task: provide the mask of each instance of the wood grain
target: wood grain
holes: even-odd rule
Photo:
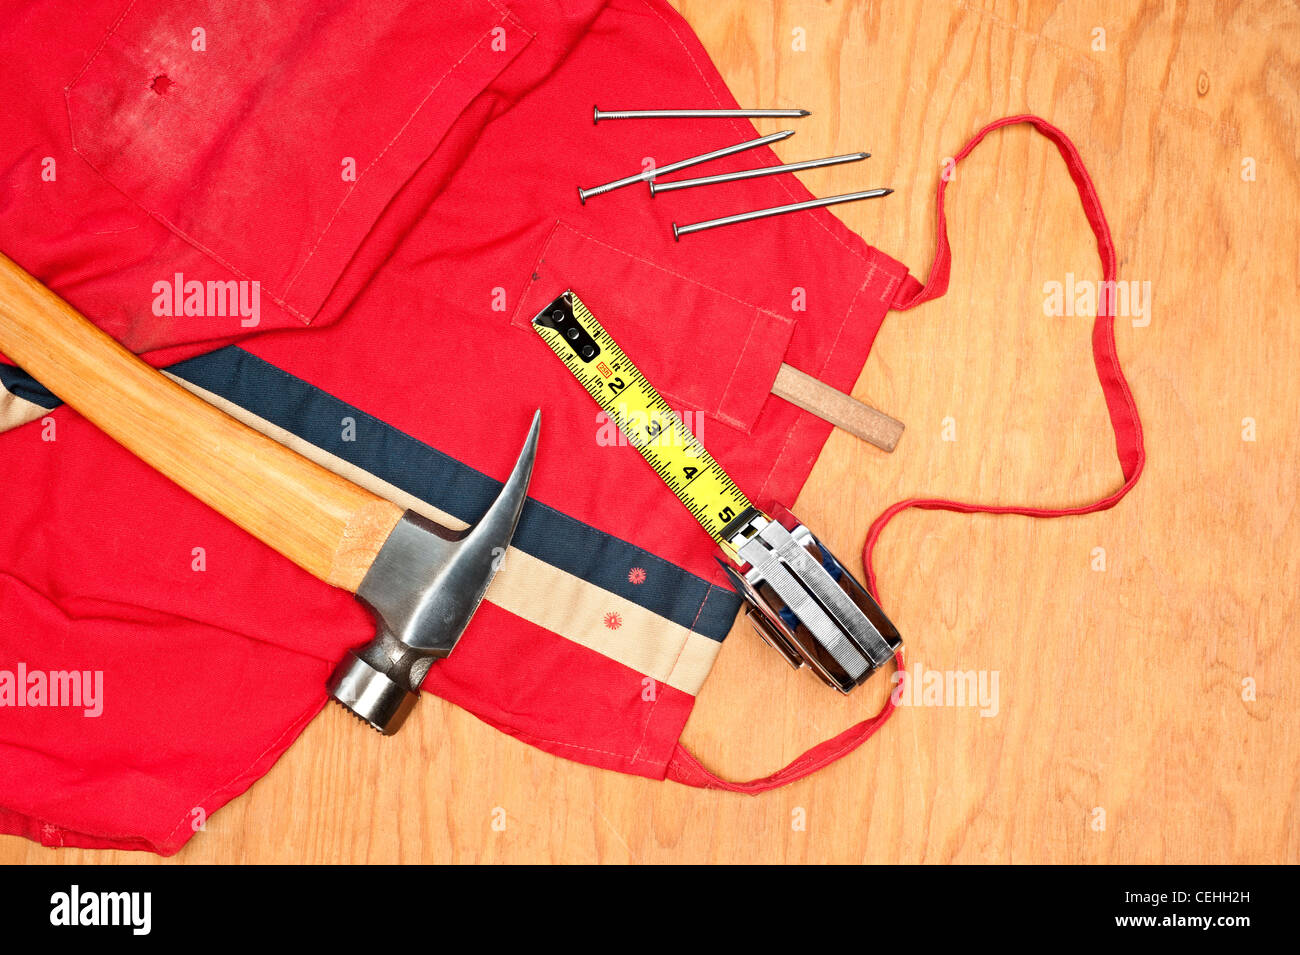
[[[354,593],[402,513],[402,508],[362,489],[254,431],[196,397],[131,354],[13,262],[0,253],[0,350],[116,441],[213,508],[320,579]]]
[[[1097,184],[1119,249],[1121,279],[1152,283],[1149,324],[1117,323],[1118,348],[1145,424],[1150,464],[1137,490],[1109,513],[1055,522],[911,512],[889,528],[876,555],[884,605],[904,634],[913,668],[999,671],[999,709],[989,717],[970,707],[908,706],[856,755],[788,788],[755,799],[630,778],[550,757],[430,698],[400,735],[381,744],[331,706],[265,778],[212,818],[175,861],[927,862],[1300,862],[1300,654],[1295,653],[1300,536],[1297,490],[1300,327],[1300,185],[1300,14],[1294,5],[1258,2],[1209,4],[923,0],[915,2],[680,0],[741,103],[811,108],[787,160],[869,149],[870,161],[804,175],[814,194],[831,195],[869,184],[895,187],[891,202],[840,207],[835,214],[923,276],[933,253],[934,188],[944,162],[988,119],[1028,110],[1046,117],[1074,138]],[[1002,130],[960,167],[947,195],[955,267],[947,297],[886,321],[856,390],[908,422],[907,438],[891,456],[835,432],[798,503],[800,515],[845,559],[853,559],[875,514],[902,496],[937,494],[985,502],[1080,503],[1117,486],[1120,475],[1089,350],[1090,319],[1044,316],[1044,283],[1099,277],[1095,247],[1058,153],[1024,127]],[[889,686],[877,682],[845,700],[787,666],[738,627],[701,695],[685,739],[710,764],[734,776],[763,774],[875,709]],[[0,860],[157,863],[151,855],[49,849],[0,838]]]

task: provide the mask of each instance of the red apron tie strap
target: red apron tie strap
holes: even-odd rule
[[[667,766],[667,778],[685,784],[708,789],[718,789],[749,794],[755,794],[781,787],[811,774],[850,753],[872,736],[889,718],[897,708],[898,690],[905,673],[903,652],[896,654],[897,684],[882,708],[872,717],[850,727],[835,737],[826,740],[809,749],[782,769],[766,777],[745,781],[733,781],[722,778],[707,768],[679,740]]]
[[[911,508],[969,513],[1010,514],[1047,518],[1090,513],[1111,508],[1134,486],[1146,462],[1141,423],[1130,390],[1119,365],[1114,336],[1114,301],[1117,266],[1114,244],[1095,187],[1075,146],[1061,130],[1035,115],[1018,115],[997,120],[985,127],[954,156],[954,167],[990,133],[1007,125],[1027,123],[1056,145],[1078,190],[1082,204],[1097,241],[1104,283],[1099,294],[1092,338],[1093,357],[1109,413],[1124,481],[1116,491],[1090,504],[1060,508],[973,504],[938,498],[913,498],[895,503],[872,522],[862,555],[869,589],[879,600],[871,554],[885,527],[895,516]],[[878,714],[811,748],[781,770],[766,777],[743,782],[726,781],[706,768],[679,741],[667,767],[667,778],[698,787],[754,794],[782,786],[808,775],[850,753],[874,734],[897,709],[893,693]],[[951,250],[946,231],[944,199],[949,177],[943,177],[937,187],[936,250],[929,276],[923,285],[909,280],[901,289],[892,307],[904,311],[946,293],[951,269]],[[903,672],[902,654],[898,655],[898,671]]]
[[[872,560],[873,550],[886,525],[897,515],[910,508],[968,513],[1013,514],[1035,517],[1057,517],[1097,512],[1114,506],[1135,484],[1146,462],[1140,417],[1119,364],[1114,337],[1114,301],[1117,266],[1114,244],[1095,187],[1073,142],[1060,130],[1037,116],[1021,115],[1001,119],[985,127],[955,156],[954,165],[968,155],[990,132],[1005,126],[1027,122],[1057,146],[1077,187],[1086,216],[1095,235],[1104,279],[1098,298],[1092,337],[1093,357],[1111,421],[1124,482],[1116,491],[1091,504],[1061,508],[972,504],[937,498],[913,498],[896,503],[878,517],[871,527],[862,553],[869,590],[876,594],[876,582]],[[940,295],[947,291],[951,264],[951,251],[946,232],[944,197],[949,179],[943,178],[937,189],[937,250],[927,283],[904,289],[893,307],[904,311]]]

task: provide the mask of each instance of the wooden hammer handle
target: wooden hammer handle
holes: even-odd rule
[[[0,350],[74,409],[146,463],[309,572],[328,583],[354,592],[402,513],[402,508],[349,482],[253,430],[195,396],[137,358],[5,256],[0,253]]]

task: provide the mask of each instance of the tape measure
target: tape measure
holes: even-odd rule
[[[902,642],[898,632],[868,592],[806,527],[789,515],[788,524],[773,520],[752,504],[572,290],[566,290],[531,320],[535,330],[737,567],[746,572],[722,564],[737,591],[750,607],[749,618],[760,635],[794,667],[808,666],[826,683],[846,694],[894,657]]]
[[[737,551],[725,530],[743,517],[760,513],[608,333],[578,296],[568,289],[534,317],[531,323],[536,331],[696,519],[734,561]]]

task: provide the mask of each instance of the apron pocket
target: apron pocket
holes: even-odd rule
[[[243,279],[260,282],[263,293],[305,323],[311,322],[348,261],[392,196],[431,152],[463,109],[527,45],[532,35],[509,11],[489,0],[457,0],[445,3],[299,0],[253,6],[233,0],[143,1],[130,4],[66,92],[74,147],[101,175],[163,224]]]
[[[662,267],[642,257],[617,249],[559,220],[549,235],[511,322],[533,334],[530,320],[557,295],[570,287],[675,411],[701,412],[734,429],[750,433],[765,403],[791,340],[795,322]]]

